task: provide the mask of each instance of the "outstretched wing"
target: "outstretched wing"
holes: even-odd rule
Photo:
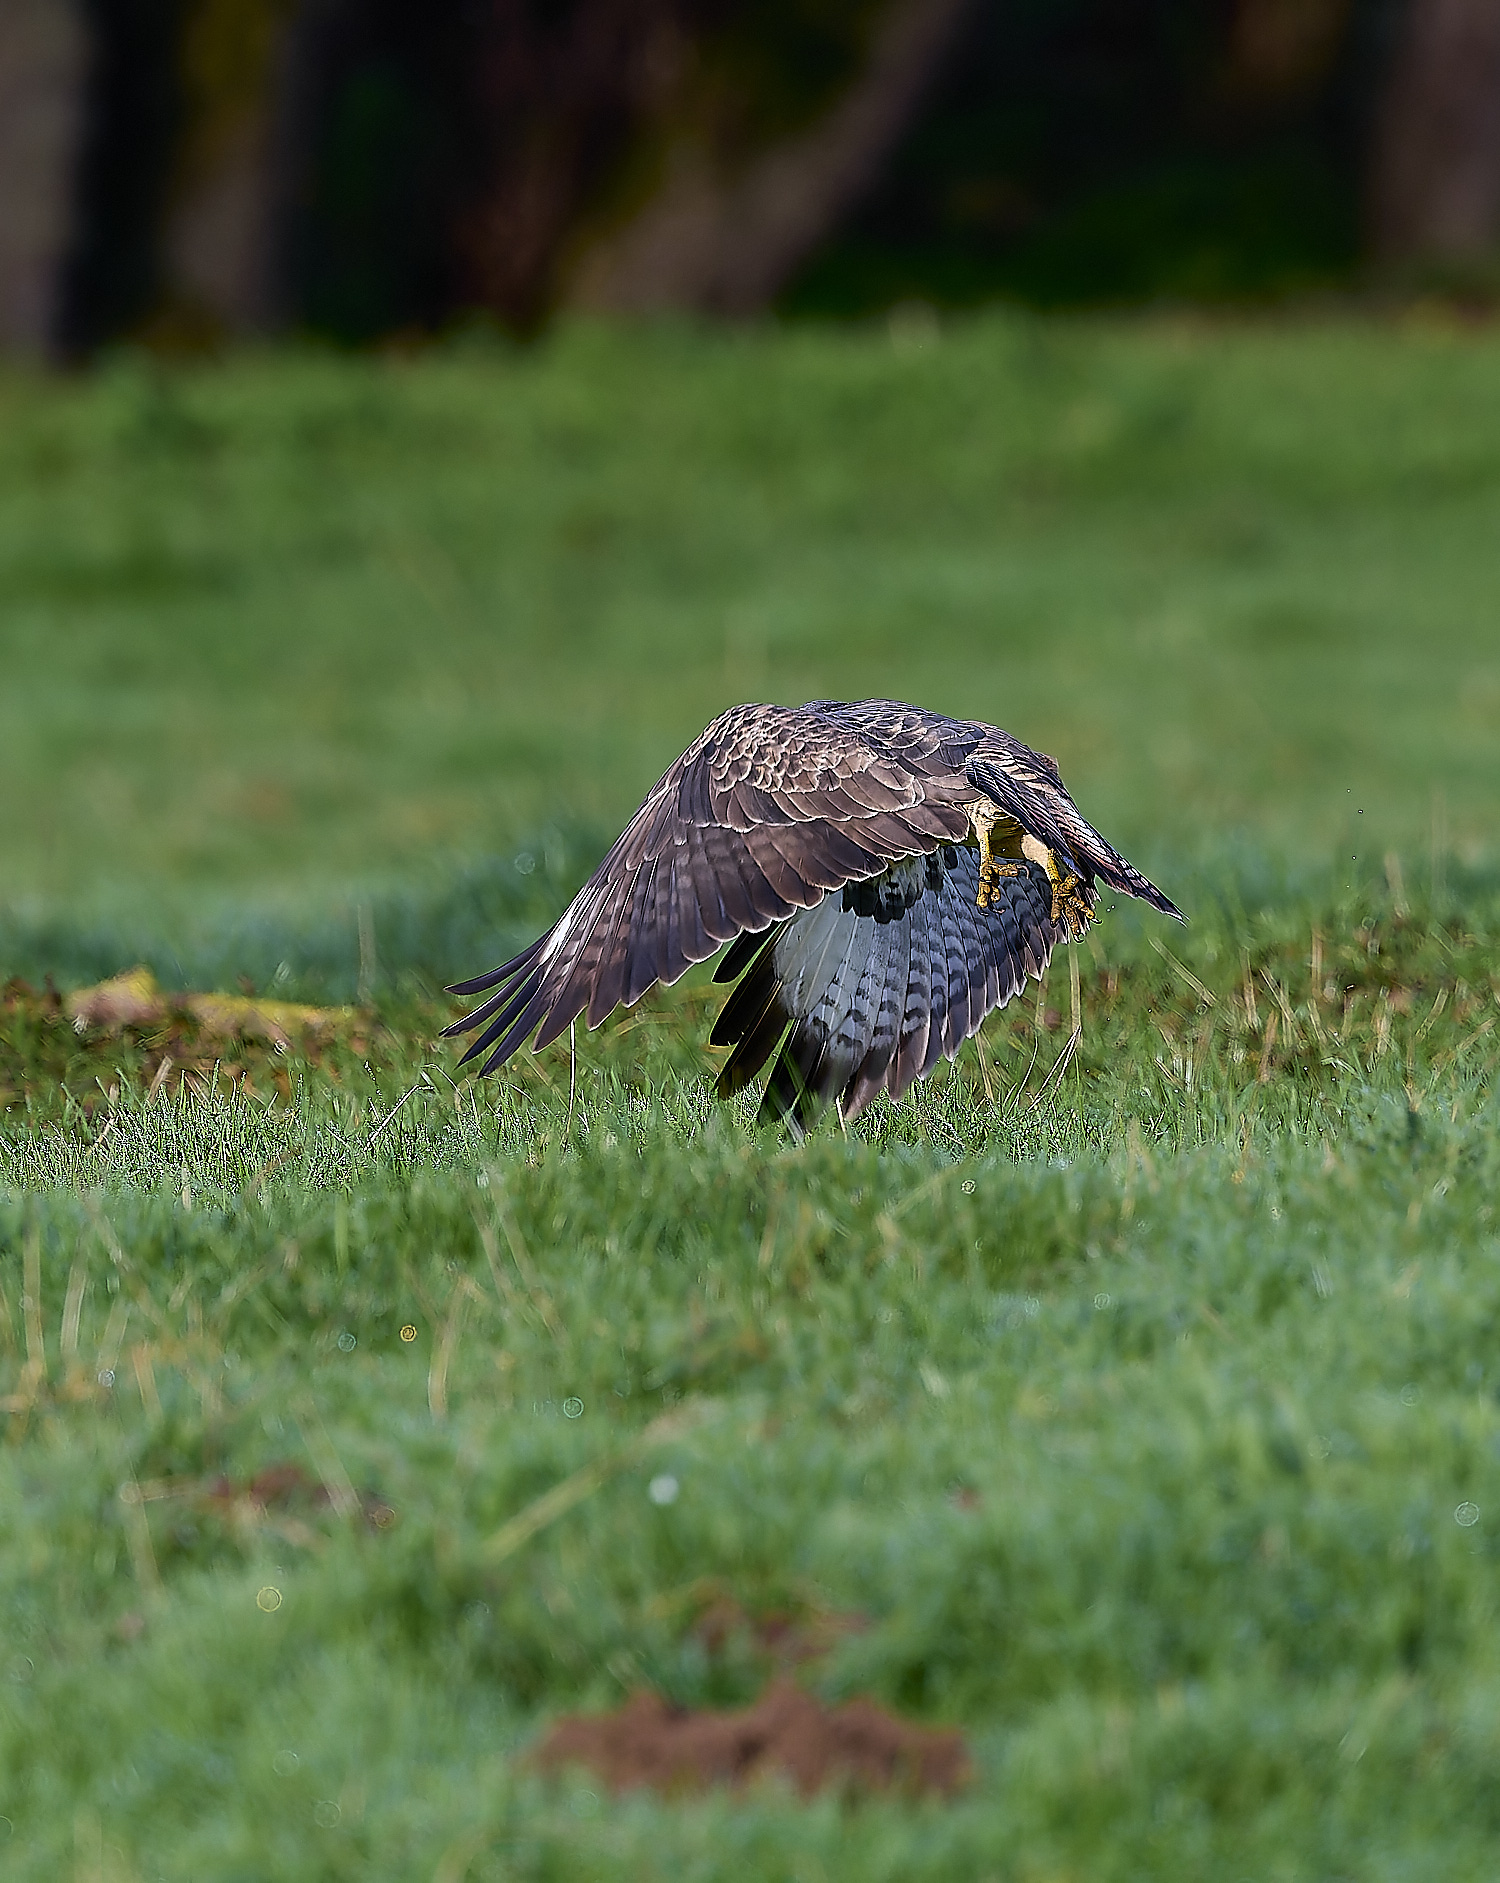
[[[1119,854],[1083,817],[1064,786],[1055,762],[996,728],[984,728],[984,735],[967,756],[965,768],[969,781],[1045,845],[1069,862],[1089,886],[1097,879],[1122,892],[1140,898],[1162,912],[1182,920],[1181,912],[1160,890]]]
[[[1052,916],[1051,886],[1043,868],[1029,861],[1000,882],[995,897],[984,910],[976,906],[980,860],[973,849],[944,845],[925,857],[906,861],[776,925],[768,936],[745,936],[725,955],[715,979],[739,979],[713,1030],[713,1044],[734,1046],[715,1087],[721,1098],[743,1089],[782,1043],[761,1104],[762,1118],[785,1117],[798,1132],[828,1100],[836,1100],[841,1118],[850,1121],[882,1090],[897,1099],[943,1057],[953,1058],[990,1012],[1044,973],[1054,947],[1067,939],[1066,926]]]
[[[492,1072],[535,1028],[540,1049],[585,1011],[594,1027],[621,1001],[632,1003],[658,981],[669,983],[737,935],[762,930],[905,857],[925,855],[968,832],[964,801],[974,794],[942,740],[951,722],[894,704],[874,724],[840,717],[835,702],[794,709],[749,704],[728,710],[670,767],[600,865],[551,930],[512,961],[449,991],[492,997],[447,1032],[482,1030],[464,1055],[465,1062],[488,1051],[482,1072]]]

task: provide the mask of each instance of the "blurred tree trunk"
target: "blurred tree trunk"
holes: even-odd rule
[[[676,110],[657,137],[656,187],[633,213],[580,244],[562,296],[568,304],[602,310],[637,312],[670,309],[743,316],[763,309],[877,175],[881,162],[911,120],[967,8],[968,0],[892,0],[870,23],[864,59],[847,85],[811,120],[751,148],[694,103],[694,64],[681,58],[675,72],[662,62],[663,88],[677,94]]]
[[[536,326],[556,299],[560,259],[588,206],[628,154],[641,126],[666,107],[689,50],[704,0],[561,0],[547,8],[526,0],[481,0],[469,10],[466,117],[473,126],[471,176],[455,219],[459,303],[488,308],[521,328]]]
[[[156,323],[191,338],[193,328],[242,334],[267,330],[281,313],[279,194],[276,130],[280,99],[288,81],[287,54],[294,22],[295,0],[194,0],[185,10],[179,54],[183,119],[163,234],[164,302]]]
[[[83,124],[87,53],[84,27],[74,0],[0,0],[0,345],[39,355],[55,342],[63,287],[62,278],[71,244],[75,173]]]
[[[1372,235],[1378,257],[1392,264],[1480,257],[1500,243],[1500,0],[1412,0],[1379,127],[1373,172]]]
[[[1232,100],[1251,100],[1263,105],[1281,104],[1312,94],[1326,79],[1348,32],[1353,0],[1235,0],[1230,22],[1226,94]]]

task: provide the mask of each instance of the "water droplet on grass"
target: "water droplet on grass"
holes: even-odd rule
[[[346,1330],[338,1335],[336,1343],[340,1351],[347,1353],[353,1351],[357,1344],[357,1337],[352,1333]]]
[[[580,1418],[584,1411],[584,1404],[581,1398],[574,1396],[564,1400],[562,1409],[565,1416],[570,1419]]]
[[[921,1360],[917,1369],[925,1390],[934,1398],[939,1400],[946,1399],[950,1392],[949,1383],[942,1373],[927,1360]]]
[[[280,1589],[269,1585],[258,1590],[256,1597],[257,1606],[265,1613],[273,1613],[279,1609],[283,1600]]]
[[[661,1474],[652,1478],[648,1487],[648,1495],[652,1503],[660,1507],[669,1506],[677,1500],[680,1490],[679,1480],[671,1474]]]
[[[1454,1513],[1455,1521],[1462,1527],[1471,1527],[1479,1521],[1480,1511],[1477,1505],[1466,1500],[1457,1506]]]
[[[313,1814],[316,1824],[322,1828],[335,1828],[341,1820],[341,1810],[338,1804],[331,1800],[320,1800],[314,1805]]]
[[[294,1750],[286,1749],[276,1754],[272,1762],[273,1770],[278,1776],[287,1777],[295,1773],[300,1764],[300,1757]]]
[[[1413,1406],[1418,1402],[1419,1394],[1419,1388],[1413,1383],[1407,1383],[1400,1388],[1399,1399],[1403,1405],[1409,1407]]]

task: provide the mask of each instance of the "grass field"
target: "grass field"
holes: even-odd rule
[[[994,318],[944,333],[568,334],[534,355],[471,347],[408,361],[282,355],[166,374],[126,360],[85,381],[0,384],[0,973],[23,972],[0,1009],[0,1873],[20,1879],[797,1879],[1492,1878],[1500,1839],[1500,1130],[1500,602],[1500,338],[1439,327],[1067,325]],[[1068,963],[909,1101],[793,1148],[707,1096],[704,974],[481,1088],[454,1079],[441,980],[488,965],[548,916],[664,763],[728,699],[883,692],[994,719],[1056,754],[1082,803],[1190,912],[1186,931],[1114,910]],[[548,1719],[650,1686],[690,1705],[748,1700],[768,1676],[767,1617],[826,1644],[800,1678],[967,1732],[976,1779],[957,1801],[610,1798],[586,1779],[544,1784],[524,1757]],[[163,982],[353,1003],[307,1053],[155,1026],[78,1032],[48,994],[145,960]],[[1078,1013],[1079,1052],[1048,1080]]]

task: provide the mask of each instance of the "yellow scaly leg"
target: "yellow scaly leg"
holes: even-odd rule
[[[1091,923],[1092,915],[1081,881],[1077,876],[1060,868],[1054,853],[1048,848],[1045,852],[1044,863],[1052,888],[1052,921],[1063,923],[1071,940],[1080,937]]]
[[[992,845],[993,824],[980,825],[975,824],[981,862],[976,901],[978,909],[985,909],[996,899],[1000,880],[1006,877],[1014,877],[1020,874],[1023,866],[1012,861],[1002,861],[995,856]]]

